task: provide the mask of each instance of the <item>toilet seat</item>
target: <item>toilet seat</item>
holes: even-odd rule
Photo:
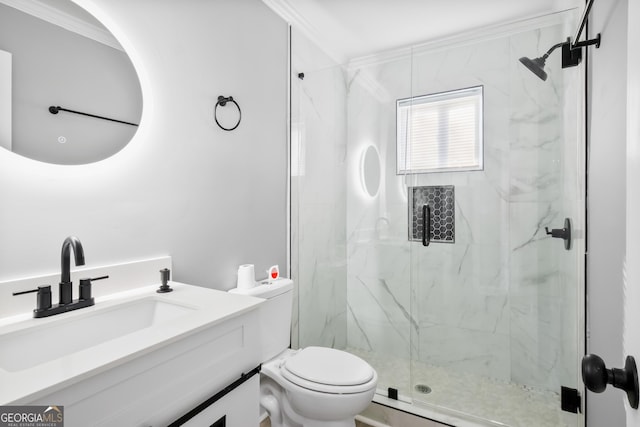
[[[360,393],[371,389],[373,383],[377,383],[377,375],[371,366],[366,362],[358,357],[346,352],[330,348],[318,347],[307,347],[286,359],[281,366],[280,372],[285,379],[299,386],[307,389],[326,393],[345,394]]]

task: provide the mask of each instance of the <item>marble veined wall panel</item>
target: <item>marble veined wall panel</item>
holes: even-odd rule
[[[342,68],[325,55],[321,50],[293,28],[292,35],[291,178],[291,268],[295,286],[295,295],[292,326],[292,347],[297,348],[312,345],[345,348],[347,339],[346,214],[346,75]],[[298,73],[304,73],[304,79],[298,78]]]
[[[406,360],[408,365],[412,345],[417,349],[417,343],[412,340],[412,331],[418,330],[418,319],[412,314],[410,289],[408,285],[410,276],[410,247],[408,236],[407,188],[402,177],[396,175],[395,156],[395,97],[410,96],[410,82],[411,62],[407,57],[381,66],[350,70],[348,90],[347,205],[347,249],[348,259],[347,278],[349,310],[347,324],[349,347],[374,352],[383,357],[387,356]],[[362,185],[362,154],[373,144],[380,156],[380,189],[376,197],[369,197]]]
[[[445,366],[461,371],[503,380],[510,380],[509,327],[509,290],[508,247],[509,223],[508,219],[509,165],[508,57],[509,39],[503,38],[457,47],[435,52],[414,52],[413,94],[420,95],[480,85],[484,88],[483,112],[484,166],[483,171],[414,175],[410,180],[418,185],[454,185],[456,193],[456,243],[452,245],[433,244],[427,248],[413,245],[413,285],[417,287],[420,326],[418,359],[437,366]]]
[[[521,56],[540,55],[533,53],[545,51],[563,37],[568,28],[557,25],[511,36],[511,55],[514,59],[510,75],[510,150],[511,154],[510,219],[511,226],[510,241],[511,356],[512,380],[517,383],[554,390],[563,385],[576,386],[576,355],[578,350],[577,323],[577,290],[581,288],[577,272],[582,258],[579,245],[571,251],[566,251],[562,240],[550,238],[544,228],[563,228],[565,216],[571,218],[579,228],[583,228],[582,211],[583,202],[579,183],[579,149],[585,150],[577,133],[580,123],[577,69],[561,70],[559,58],[549,60],[546,69],[549,78],[543,82],[515,60]]]

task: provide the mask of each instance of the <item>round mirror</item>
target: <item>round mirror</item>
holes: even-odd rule
[[[142,96],[139,80],[130,59],[116,40],[92,15],[69,0],[0,0],[0,146],[23,156],[44,162],[67,165],[92,163],[109,157],[122,149],[135,134],[142,113]]]
[[[381,174],[380,161],[378,151],[375,146],[371,145],[366,150],[363,155],[361,170],[363,186],[368,195],[372,197],[376,196],[378,192],[380,184]]]

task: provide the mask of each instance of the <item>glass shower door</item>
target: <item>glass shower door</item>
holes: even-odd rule
[[[438,237],[438,229],[449,221],[454,225],[451,239],[433,239],[427,247],[419,241],[411,242],[411,290],[417,327],[413,329],[411,373],[413,402],[424,407],[491,424],[539,427],[584,425],[582,415],[561,411],[560,387],[579,389],[578,360],[583,351],[584,245],[584,161],[582,68],[560,69],[560,59],[548,62],[549,80],[542,81],[519,63],[519,57],[532,55],[564,38],[574,14],[558,14],[538,26],[532,25],[503,37],[491,37],[445,49],[413,49],[413,97],[478,86],[483,88],[482,112],[483,170],[407,174],[409,232],[425,223],[417,205],[430,204],[430,236]],[[565,247],[565,240],[548,235],[546,229],[563,229],[567,217],[574,231],[569,251]],[[439,128],[439,135],[455,132],[452,117]],[[450,193],[452,206],[436,195]]]
[[[293,27],[291,39],[291,273],[296,285],[292,331],[292,348],[314,345],[345,349],[369,362],[379,374],[378,391],[386,397],[389,388],[397,390],[399,398],[409,402],[411,393],[410,362],[411,328],[417,325],[411,316],[410,271],[410,245],[406,238],[406,191],[402,177],[395,174],[395,128],[393,122],[396,92],[409,97],[411,93],[411,55],[397,62],[357,66],[337,65]]]
[[[417,326],[412,311],[412,297],[410,286],[410,243],[406,238],[406,190],[403,176],[396,173],[395,155],[395,118],[396,95],[411,96],[411,56],[406,54],[396,61],[370,64],[351,64],[346,70],[348,84],[347,103],[347,238],[347,339],[349,351],[360,356],[375,368],[379,376],[378,393],[383,396],[398,394],[398,399],[411,402],[411,379],[410,364],[413,330]]]
[[[378,390],[386,396],[388,388],[396,389],[402,399],[410,400],[410,342],[409,245],[404,234],[396,235],[407,226],[403,207],[406,199],[402,181],[386,163],[387,154],[393,155],[393,125],[381,125],[381,118],[393,113],[395,100],[370,92],[377,70],[365,67],[352,69],[333,63],[300,33],[292,29],[291,119],[291,256],[291,272],[296,284],[291,347],[298,348],[315,345],[344,349],[363,358],[375,368],[379,376]],[[410,94],[410,63],[392,64],[388,71],[401,76],[404,94]],[[380,95],[386,90],[379,86]]]

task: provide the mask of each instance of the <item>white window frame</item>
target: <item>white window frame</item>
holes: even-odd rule
[[[397,175],[430,173],[437,172],[470,171],[483,170],[484,145],[483,128],[483,107],[484,89],[482,85],[472,87],[443,92],[400,99],[396,101],[396,171]],[[463,99],[468,98],[471,105],[476,105],[475,121],[474,125],[476,136],[474,143],[475,154],[477,161],[474,165],[460,166],[447,166],[446,160],[449,143],[446,124],[442,125],[449,118],[442,116],[438,116],[439,127],[446,130],[444,135],[438,135],[438,150],[442,159],[441,167],[423,169],[407,167],[406,163],[408,156],[402,154],[410,153],[411,145],[407,143],[411,140],[411,128],[410,124],[412,107],[417,105],[434,104],[434,108],[441,108],[446,111],[447,102]]]

